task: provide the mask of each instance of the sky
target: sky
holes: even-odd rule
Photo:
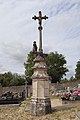
[[[80,60],[80,12],[80,0],[32,0],[0,0],[0,73],[2,73],[10,71],[13,73],[24,74],[25,69],[24,68],[24,62],[25,62],[27,58],[27,54],[32,50],[32,46],[34,39],[37,43],[37,46],[39,46],[39,36],[37,26],[38,28],[38,22],[31,19],[35,15],[39,16],[38,15],[38,11],[42,11],[43,17],[44,15],[48,16],[48,20],[43,20],[43,49],[45,53],[51,52],[55,52],[56,51],[64,56],[67,61],[67,65],[66,65],[69,70],[67,77],[70,77],[75,74],[75,70],[77,61]]]

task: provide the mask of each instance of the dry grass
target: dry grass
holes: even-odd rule
[[[8,106],[0,106],[0,120],[76,120],[76,118],[75,113],[79,111],[80,111],[80,103],[75,103],[71,105],[62,106],[58,107],[57,105],[57,107],[53,107],[52,112],[51,114],[46,114],[48,115],[38,117],[36,116],[32,116],[28,110],[29,101],[24,101],[22,105],[18,106],[14,105],[16,106],[10,106],[12,105]]]

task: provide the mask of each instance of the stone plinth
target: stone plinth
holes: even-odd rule
[[[38,115],[36,116],[44,115],[51,112],[51,105],[50,98],[32,98],[31,109],[32,116],[33,115]]]
[[[45,59],[40,55],[38,55],[34,60],[35,64],[33,68],[33,72],[34,70],[32,77],[32,84],[33,88],[32,90],[33,92],[31,106],[31,113],[34,115],[44,115],[51,112],[51,104],[49,96],[49,84],[48,79],[49,77],[47,73],[47,67],[45,61]]]

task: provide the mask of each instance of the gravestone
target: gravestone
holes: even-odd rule
[[[80,89],[80,84],[78,84],[78,89]]]

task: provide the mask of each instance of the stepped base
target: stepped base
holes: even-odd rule
[[[35,98],[37,99],[33,98],[32,97],[31,110],[31,114],[34,115],[38,116],[43,115],[50,113],[51,113],[51,105],[50,98]]]

